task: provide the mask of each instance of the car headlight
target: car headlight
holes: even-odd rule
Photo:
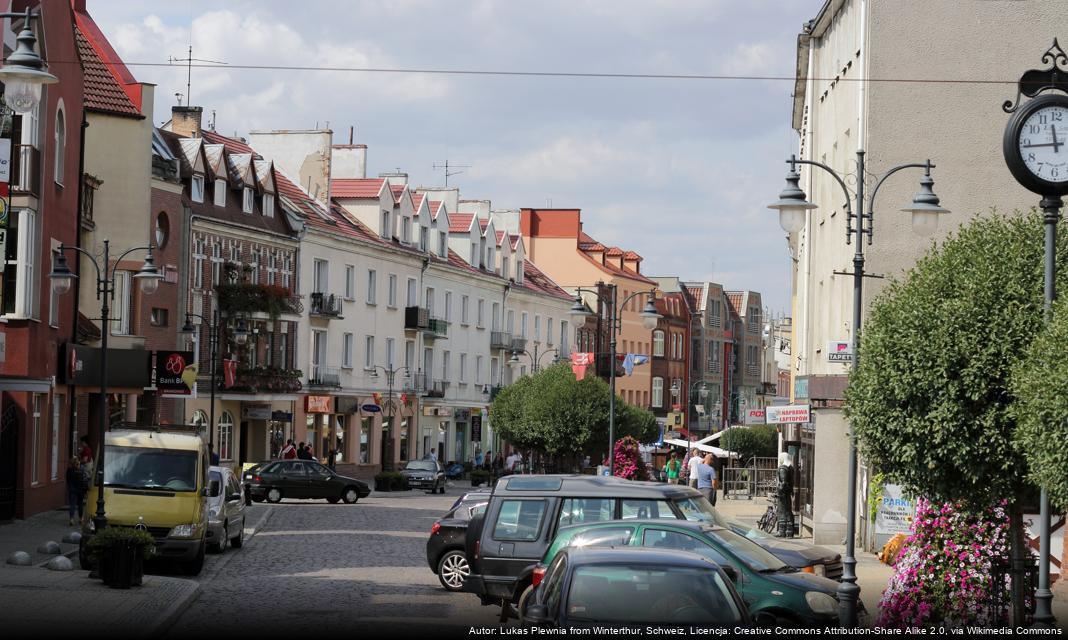
[[[192,538],[198,535],[200,526],[197,522],[190,524],[185,524],[179,525],[171,529],[168,537],[177,538]]]
[[[805,593],[805,600],[814,613],[821,614],[833,614],[837,612],[838,607],[838,603],[836,599],[826,593],[814,591],[809,591]]]
[[[826,573],[826,565],[817,563],[804,568],[804,571],[821,577],[825,577]]]

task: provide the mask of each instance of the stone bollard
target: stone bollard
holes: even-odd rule
[[[79,532],[70,532],[64,536],[62,542],[70,544],[79,544],[82,538],[82,534]]]
[[[31,566],[32,559],[29,553],[22,551],[15,551],[8,556],[6,562],[11,565],[22,566]]]
[[[46,563],[45,567],[50,570],[57,571],[71,571],[74,569],[73,562],[65,556],[60,555],[53,558]]]
[[[54,541],[47,541],[37,548],[37,553],[52,555],[59,555],[62,551],[60,545]]]

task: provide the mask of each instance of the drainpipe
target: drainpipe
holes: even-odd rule
[[[86,129],[89,125],[83,109],[81,123],[79,129],[79,158],[78,169],[75,242],[77,248],[82,248],[81,235],[81,229],[83,213],[84,174]],[[75,440],[73,436],[77,434],[77,404],[76,387],[72,384],[68,384],[68,416],[69,432],[71,436],[68,440],[68,458],[73,457],[75,450]],[[80,295],[75,294],[70,343],[77,343],[77,329],[80,310]],[[76,277],[80,277],[81,256],[79,252],[74,269]],[[106,330],[105,326],[102,330]]]
[[[511,282],[506,282],[503,289],[501,311],[501,331],[503,331],[504,319],[506,316],[506,303],[511,286]],[[507,361],[502,361],[499,367],[499,386],[503,388],[503,373],[506,366],[508,366]]]

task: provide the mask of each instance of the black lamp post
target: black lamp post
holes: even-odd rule
[[[96,269],[97,277],[96,297],[101,301],[101,320],[102,324],[101,339],[100,380],[101,404],[99,415],[99,431],[100,437],[96,467],[94,471],[98,494],[95,514],[92,521],[94,531],[99,531],[107,527],[104,492],[104,464],[109,413],[107,383],[109,321],[110,301],[114,299],[116,277],[119,264],[124,257],[135,251],[146,250],[143,267],[132,277],[139,281],[141,289],[145,294],[154,294],[162,277],[155,266],[152,245],[130,249],[121,254],[112,265],[109,252],[109,241],[104,239],[101,263],[89,252],[81,248],[62,245],[53,253],[53,269],[49,275],[53,290],[58,296],[68,292],[77,277],[70,269],[63,251],[74,251],[85,256]]]
[[[575,301],[571,309],[571,315],[576,318],[583,318],[596,315],[585,303],[582,298],[582,293],[590,293],[608,308],[607,322],[610,336],[609,371],[610,396],[609,401],[609,437],[608,448],[609,474],[614,475],[614,449],[616,357],[617,333],[622,329],[621,310],[629,301],[640,295],[648,296],[646,304],[640,313],[645,329],[652,331],[662,317],[656,310],[654,302],[655,289],[644,292],[634,292],[617,304],[617,284],[602,285],[609,290],[607,296],[598,290],[577,288]]]
[[[854,370],[859,362],[858,343],[863,309],[862,298],[865,258],[863,250],[865,235],[869,245],[872,241],[873,203],[879,188],[892,174],[907,168],[920,168],[925,170],[920,182],[920,188],[911,205],[901,210],[912,213],[912,228],[919,235],[929,235],[937,230],[939,216],[949,211],[940,206],[938,197],[933,193],[930,171],[934,166],[931,162],[902,164],[894,167],[876,178],[870,198],[865,201],[865,151],[857,150],[857,182],[855,194],[849,190],[842,176],[825,164],[808,160],[799,160],[792,156],[786,161],[791,166],[786,178],[787,186],[781,193],[778,201],[768,206],[779,211],[781,227],[789,233],[801,232],[806,222],[806,212],[818,206],[809,202],[799,184],[798,164],[815,166],[829,173],[841,185],[846,197],[846,243],[855,245],[853,264],[853,324],[852,341]],[[854,435],[850,433],[847,487],[846,555],[843,561],[844,571],[838,590],[841,623],[848,628],[857,627],[857,603],[861,589],[857,585],[855,547],[857,476],[857,450]],[[855,195],[856,211],[851,208],[850,201]]]
[[[396,374],[403,371],[409,372],[409,367],[405,366],[395,368],[376,365],[373,368],[372,377],[377,379],[380,371],[386,376],[388,389],[387,402],[389,406],[389,435],[386,440],[386,446],[383,451],[382,459],[383,471],[387,471],[392,470],[392,464],[393,432],[395,413],[395,405],[393,401],[393,392],[395,385],[395,378]]]
[[[513,369],[521,366],[522,362],[519,358],[519,355],[524,355],[531,361],[532,373],[537,373],[541,365],[541,358],[552,353],[559,353],[558,349],[553,348],[539,354],[539,349],[540,345],[535,344],[534,354],[532,354],[525,349],[515,350],[511,350],[511,356],[507,362]],[[557,361],[557,359],[553,359],[552,363]]]
[[[213,311],[211,320],[199,314],[187,312],[185,323],[178,331],[184,334],[191,335],[195,333],[195,327],[192,323],[192,317],[198,318],[204,323],[208,325],[209,331],[210,353],[210,397],[209,420],[209,445],[213,450],[214,442],[215,414],[215,397],[217,382],[217,374],[218,366],[217,361],[218,345],[221,323],[220,313],[217,308]],[[242,345],[247,342],[248,332],[242,319],[238,324],[234,333],[234,337],[237,344]]]

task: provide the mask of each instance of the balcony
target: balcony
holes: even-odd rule
[[[309,311],[310,315],[327,318],[342,318],[342,300],[340,296],[319,292],[310,294],[310,306]]]
[[[447,338],[450,323],[440,318],[430,318],[425,336],[431,338]]]
[[[248,314],[263,313],[273,319],[283,315],[299,316],[304,310],[300,298],[284,287],[276,285],[271,285],[244,283],[234,283],[232,284],[220,284],[215,287],[220,310],[225,314]]]
[[[424,374],[416,373],[404,379],[403,388],[406,392],[421,394],[425,393],[427,388],[427,376]]]
[[[415,331],[429,329],[430,319],[429,310],[422,307],[410,306],[405,308],[405,329]]]
[[[26,195],[39,196],[40,192],[40,181],[41,151],[32,145],[16,144],[12,148],[11,185],[10,185],[12,193]]]
[[[302,387],[301,380],[303,373],[299,370],[284,369],[269,367],[255,367],[244,369],[238,369],[234,386],[223,391],[242,393],[292,393],[300,391]],[[221,370],[219,380],[222,380]]]
[[[511,349],[512,339],[512,334],[508,332],[498,331],[491,331],[491,349]]]
[[[527,342],[526,338],[514,337],[513,336],[510,346],[508,347],[511,351],[520,352],[526,350]]]
[[[497,396],[504,388],[503,386],[492,386],[490,389],[490,401],[492,402]]]
[[[426,397],[443,398],[446,390],[449,386],[450,382],[442,380],[430,380],[426,392]]]
[[[328,388],[337,389],[341,388],[340,377],[340,369],[336,367],[329,367],[313,364],[309,376],[308,384],[309,388]]]

